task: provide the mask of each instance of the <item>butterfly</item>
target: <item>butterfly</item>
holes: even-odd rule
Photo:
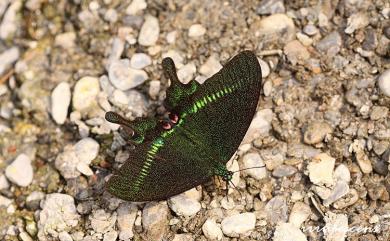
[[[105,116],[107,121],[121,125],[128,137],[128,141],[136,146],[125,163],[111,176],[106,185],[107,191],[119,198],[130,201],[152,201],[163,200],[183,192],[206,182],[213,176],[219,176],[225,181],[230,181],[233,175],[232,171],[227,170],[226,164],[235,153],[248,129],[257,107],[260,95],[262,74],[256,55],[250,51],[243,51],[227,62],[221,70],[201,84],[193,80],[186,84],[182,84],[177,77],[175,64],[171,58],[164,58],[162,62],[164,73],[171,83],[166,93],[164,104],[168,112],[164,118],[160,119],[155,117],[145,118],[138,118],[131,122],[114,112],[107,112]]]

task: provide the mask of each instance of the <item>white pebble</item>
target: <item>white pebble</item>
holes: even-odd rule
[[[72,103],[74,109],[82,113],[87,111],[92,108],[92,107],[97,105],[97,100],[96,98],[100,90],[99,82],[98,78],[89,76],[86,76],[77,81],[77,82],[74,88],[73,95]]]
[[[152,59],[147,54],[141,53],[135,53],[131,58],[130,63],[131,67],[135,69],[142,69],[148,66],[152,63]]]
[[[389,97],[390,97],[390,69],[388,69],[382,73],[379,77],[378,80],[378,84],[379,88],[383,94]]]
[[[145,0],[133,0],[130,5],[126,8],[126,14],[129,15],[134,15],[138,13],[140,11],[147,8],[147,4]]]
[[[64,82],[62,82],[56,86],[52,93],[51,98],[51,112],[52,116],[56,123],[61,125],[65,122],[68,112],[69,104],[70,106],[71,96],[70,87],[68,83]]]
[[[116,10],[112,8],[111,8],[107,10],[104,15],[104,19],[109,22],[111,23],[115,23],[118,19],[118,14]]]
[[[0,190],[7,189],[8,189],[10,185],[8,181],[9,180],[7,180],[5,175],[0,175]]]
[[[148,92],[150,96],[150,97],[155,98],[156,98],[160,91],[161,82],[156,80],[152,80],[151,82],[150,80],[149,92]]]
[[[273,14],[269,16],[262,19],[261,20],[256,32],[254,34],[257,36],[265,36],[267,40],[268,39],[272,40],[275,39],[281,39],[285,42],[289,42],[295,38],[295,26],[293,21],[290,17],[285,14]]]
[[[118,236],[118,232],[114,230],[112,230],[104,234],[104,236],[103,241],[116,241]]]
[[[18,26],[19,24],[18,23],[19,19],[18,14],[19,11],[22,6],[22,1],[18,0],[12,1],[12,4],[8,7],[6,12],[4,14],[0,14],[2,15],[2,21],[0,25],[0,38],[5,39],[12,37],[20,26]]]
[[[1,75],[19,58],[20,54],[19,50],[17,47],[13,47],[11,48],[6,50],[0,54],[0,60],[1,58],[0,65],[0,75]]]
[[[334,184],[333,176],[333,172],[335,164],[335,159],[325,153],[321,153],[314,157],[313,159],[309,164],[307,168],[309,172],[309,176],[310,180],[313,184],[320,185],[330,185]]]
[[[84,163],[89,164],[97,157],[99,150],[99,143],[94,140],[95,139],[89,138],[83,138],[75,144],[74,149],[75,147],[75,152],[79,160]]]
[[[64,49],[69,49],[75,47],[76,43],[76,33],[74,32],[67,32],[63,33],[56,35],[54,42],[54,45],[62,47]]]
[[[195,24],[191,25],[188,32],[188,36],[191,37],[198,37],[202,36],[206,33],[206,29],[200,24]]]
[[[110,96],[110,102],[114,105],[120,107],[127,107],[127,106],[129,102],[128,96],[122,91],[118,89],[113,90],[115,91]]]
[[[8,179],[19,186],[26,187],[30,185],[33,179],[33,169],[31,163],[31,159],[25,154],[21,154],[9,165],[8,165],[5,171],[5,174]]]
[[[222,227],[222,230],[225,235],[231,237],[237,237],[241,234],[244,234],[254,229],[256,221],[256,217],[254,213],[246,212],[248,213],[243,213],[230,216],[223,219],[221,223]]]
[[[293,224],[295,227],[300,228],[300,227],[308,218],[312,212],[311,211],[310,206],[302,202],[296,202],[293,207],[291,211],[291,213],[289,217],[289,223]]]
[[[262,109],[264,110],[259,110],[255,115],[247,132],[241,144],[250,143],[254,140],[262,135],[267,135],[271,128],[271,124],[273,117],[273,113],[271,109]]]
[[[134,69],[130,67],[130,61],[127,59],[123,59],[119,60],[113,61],[109,68],[109,78],[111,83],[117,88],[123,91],[128,90],[137,86],[143,83],[148,77],[146,72],[142,70]]]
[[[288,223],[279,223],[276,227],[273,240],[276,241],[292,241],[290,240],[299,241],[307,241],[307,239],[305,235],[303,234],[301,230],[292,224]]]
[[[192,198],[188,195],[186,193],[192,190],[180,194],[173,197],[168,200],[168,204],[172,211],[173,210],[177,215],[182,216],[192,216],[199,212],[201,208],[201,205],[198,200]]]
[[[262,78],[266,78],[270,73],[270,68],[267,62],[259,58],[258,57],[258,61],[260,65],[262,74]]]
[[[175,43],[176,39],[177,31],[172,31],[170,32],[166,35],[166,39],[168,43],[172,44]]]
[[[202,228],[203,233],[207,239],[212,240],[221,240],[223,236],[222,230],[221,229],[213,219],[208,218],[203,225]]]
[[[194,63],[193,62],[189,62],[191,63],[188,63],[179,69],[177,72],[178,77],[181,83],[186,84],[190,82],[193,78],[196,72],[196,67]]]
[[[160,30],[159,25],[158,19],[156,17],[149,15],[145,16],[145,21],[141,28],[138,38],[138,41],[140,45],[146,46],[150,46],[155,45],[158,39]]]
[[[133,230],[134,223],[137,216],[137,214],[138,210],[136,205],[132,203],[128,202],[126,202],[120,204],[117,210],[118,217],[117,224],[118,228],[120,232],[119,235],[119,239],[122,240],[127,240],[133,238],[134,235]]]
[[[260,156],[257,152],[252,152],[254,153],[249,153],[244,155],[243,158],[243,163],[245,171],[248,175],[256,179],[256,180],[260,180],[266,177],[268,175],[267,174],[264,162]],[[263,168],[258,168],[261,167]]]

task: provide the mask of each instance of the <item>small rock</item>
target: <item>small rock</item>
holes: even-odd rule
[[[360,167],[362,172],[367,174],[372,172],[374,170],[373,169],[371,161],[367,155],[364,150],[365,142],[366,141],[362,140],[355,139],[353,143],[349,146],[349,151],[350,153],[354,153],[355,155],[356,160]]]
[[[304,142],[308,144],[316,144],[322,142],[326,136],[327,135],[333,132],[332,128],[328,123],[324,122],[313,122],[315,123],[311,123],[307,128],[304,134]]]
[[[108,22],[113,23],[117,22],[118,18],[118,13],[114,8],[111,8],[107,9],[107,10],[104,15],[104,20]]]
[[[381,106],[373,106],[372,109],[370,116],[370,119],[375,121],[380,119],[385,118],[388,116],[389,109],[387,107]]]
[[[169,32],[166,36],[166,39],[169,44],[171,44],[175,43],[176,39],[177,31],[173,31]]]
[[[327,207],[331,204],[343,197],[349,193],[349,188],[348,184],[344,181],[340,180],[341,181],[337,181],[336,184],[332,190],[332,191],[328,197],[323,201],[323,205]]]
[[[125,46],[125,39],[124,41],[125,36],[122,38],[117,37],[113,38],[112,44],[107,62],[105,66],[106,70],[109,70],[112,63],[119,60],[124,50]],[[120,34],[119,32],[118,35]],[[125,35],[124,33],[123,35]]]
[[[128,240],[134,237],[133,228],[135,220],[136,219],[138,210],[136,205],[132,203],[126,202],[120,204],[117,210],[118,217],[118,221],[117,225],[120,232],[119,235],[119,239],[122,240]]]
[[[18,0],[14,1],[12,1],[7,9],[7,10],[4,14],[0,14],[2,15],[2,20],[0,26],[0,38],[3,39],[7,39],[15,34],[18,28],[20,28],[19,24],[20,18],[18,17],[18,13],[22,6],[22,1]],[[3,60],[5,59],[0,58]]]
[[[293,40],[285,45],[284,50],[285,54],[286,54],[289,61],[294,65],[298,63],[302,63],[310,58],[310,54],[306,48],[297,40]]]
[[[180,194],[173,197],[168,200],[168,204],[171,209],[172,210],[179,216],[192,216],[199,212],[201,208],[201,205],[198,200],[191,198],[187,193],[192,191],[190,190],[188,191]]]
[[[311,182],[316,185],[331,185],[334,183],[333,176],[333,172],[335,164],[335,159],[325,153],[321,153],[313,158],[312,163],[311,161],[307,167],[307,168],[309,172],[309,177]]]
[[[300,32],[299,31],[296,35],[298,40],[305,46],[309,46],[312,45],[313,41],[310,37],[305,34],[304,34]]]
[[[26,206],[31,209],[34,210],[38,209],[41,201],[42,200],[45,198],[45,193],[37,191],[34,191],[28,195],[26,199]]]
[[[130,5],[126,8],[126,14],[130,15],[134,15],[138,13],[140,11],[147,8],[147,2],[144,0],[133,0]]]
[[[324,229],[325,240],[338,241],[343,241],[346,239],[347,233],[349,229],[348,224],[348,216],[345,214],[335,214],[331,212],[327,212],[325,218],[325,224],[326,222]]]
[[[13,200],[11,199],[9,199],[1,195],[0,196],[0,207],[6,207],[6,208],[12,204]]]
[[[349,170],[348,167],[343,164],[339,164],[341,165],[338,165],[334,172],[334,176],[336,180],[341,180],[347,183],[349,183],[351,179],[351,175]]]
[[[174,50],[170,50],[167,52],[162,54],[162,58],[164,58],[171,57],[174,62],[176,67],[180,69],[183,65],[184,58],[183,57],[180,53]]]
[[[337,54],[340,51],[342,43],[342,39],[340,35],[337,31],[333,31],[335,32],[332,32],[326,36],[316,44],[316,48],[320,51],[327,54],[329,56],[333,56]]]
[[[192,62],[190,62],[183,66],[177,71],[177,75],[181,83],[186,84],[190,82],[193,78],[196,72],[196,67],[194,63]]]
[[[97,157],[99,150],[99,143],[94,140],[95,139],[89,138],[83,138],[75,144],[74,149],[75,147],[75,152],[80,162],[86,163],[88,165]]]
[[[135,117],[141,117],[146,115],[146,111],[148,110],[148,105],[149,105],[144,95],[141,93],[135,90],[131,90],[127,92],[127,96],[129,100],[128,105],[128,110],[132,112]]]
[[[148,202],[145,206],[142,213],[142,224],[146,234],[147,240],[162,240],[166,236],[168,229],[168,216],[169,210],[166,202],[158,202],[160,203],[152,202]]]
[[[10,185],[8,181],[9,180],[7,180],[5,175],[1,174],[0,177],[0,190],[8,189]]]
[[[312,212],[310,206],[302,202],[296,202],[292,208],[291,213],[289,217],[289,222],[297,228],[301,228],[300,227],[308,218]]]
[[[51,112],[52,116],[56,123],[61,125],[65,122],[68,112],[69,104],[70,106],[71,96],[70,87],[68,83],[64,82],[62,82],[56,86],[52,93],[51,98]]]
[[[283,1],[284,0],[262,0],[258,5],[256,9],[256,13],[260,15],[266,15],[280,13],[285,13],[285,7]]]
[[[194,24],[192,25],[191,25],[188,32],[188,36],[194,38],[203,36],[206,32],[206,29],[200,24]]]
[[[231,237],[239,237],[239,235],[244,234],[254,229],[256,221],[256,217],[254,213],[246,212],[248,213],[243,213],[230,216],[223,219],[221,223],[222,227],[222,230],[225,235]]]
[[[141,53],[135,53],[132,57],[130,61],[130,64],[132,68],[137,69],[142,69],[148,66],[152,63],[152,59],[147,54]]]
[[[270,222],[275,224],[279,222],[286,222],[288,218],[288,217],[287,213],[288,209],[285,198],[281,196],[276,196],[269,200],[268,202],[265,206],[265,210],[267,217],[267,218]]]
[[[61,47],[65,50],[73,48],[76,46],[76,33],[74,32],[67,32],[63,33],[56,35],[54,42],[54,45],[57,46]]]
[[[138,41],[140,45],[147,46],[151,46],[155,45],[158,39],[159,35],[159,31],[160,31],[158,19],[156,17],[149,15],[145,16],[145,21],[141,28],[138,38]]]
[[[11,67],[12,64],[16,61],[17,61],[20,55],[19,50],[17,47],[13,47],[11,48],[6,50],[0,54],[0,60],[1,58],[0,65],[0,76],[3,75],[6,70]]]
[[[267,62],[259,58],[257,58],[261,68],[262,76],[263,79],[267,77],[270,73],[270,68]]]
[[[81,175],[79,171],[77,171],[77,166],[79,162],[73,146],[67,145],[69,146],[65,146],[64,151],[57,156],[55,162],[55,166],[59,171],[64,178],[67,179],[75,178]]]
[[[125,108],[128,106],[129,102],[129,101],[128,97],[124,91],[117,89],[116,88],[110,96],[109,95],[109,100],[113,105],[121,108]]]
[[[369,20],[367,15],[363,12],[357,12],[359,13],[355,13],[350,16],[347,21],[347,28],[345,29],[345,33],[350,34],[352,34],[355,30],[360,29],[365,27],[369,24]]]
[[[77,213],[76,208],[73,197],[69,195],[65,194],[57,193],[52,194],[48,194],[46,198],[42,204],[42,210],[39,214],[38,229],[38,237],[40,240],[55,239],[58,237],[58,233],[65,231],[70,231],[77,226],[80,217]]]
[[[202,228],[203,233],[207,239],[212,240],[221,240],[223,236],[222,230],[221,229],[217,224],[214,219],[212,219],[208,218],[203,225]]]
[[[104,234],[104,236],[103,241],[116,241],[118,236],[118,232],[114,230],[112,230]]]
[[[280,165],[273,170],[272,174],[273,176],[278,178],[291,176],[297,172],[297,169],[295,167],[288,165]]]
[[[73,241],[73,238],[72,237],[68,232],[64,231],[62,232],[60,232],[58,236],[59,240],[62,241]]]
[[[143,83],[148,77],[147,73],[145,71],[131,68],[130,65],[130,61],[127,59],[120,59],[122,60],[113,61],[109,69],[109,78],[111,83],[118,89],[124,91],[131,89]]]
[[[290,240],[299,241],[307,241],[307,239],[300,229],[292,224],[288,223],[279,223],[276,227],[274,234],[274,236],[273,241],[292,241]]]
[[[26,187],[30,185],[33,179],[33,169],[31,163],[31,159],[25,154],[21,154],[16,157],[16,158],[5,170],[5,174],[8,179],[12,182],[22,187]]]
[[[264,39],[270,41],[277,40],[281,40],[284,42],[288,42],[294,39],[295,35],[295,26],[293,21],[288,15],[278,13],[261,19],[259,25],[256,29],[255,36],[264,36]]]
[[[208,78],[215,74],[216,73],[221,69],[222,69],[222,66],[217,55],[213,54],[209,56],[205,63],[201,65],[199,69],[199,73],[200,73]]]
[[[86,76],[77,81],[77,82],[74,88],[73,95],[72,103],[74,109],[82,113],[88,112],[91,109],[96,106],[97,106],[97,96],[100,90],[99,82],[98,78],[87,76]]]
[[[247,132],[242,142],[242,144],[250,143],[254,140],[262,135],[266,135],[271,129],[271,124],[273,117],[273,113],[271,109],[262,109],[264,110],[259,110],[255,115]]]
[[[192,235],[190,234],[175,234],[173,239],[171,240],[174,241],[185,241],[192,240],[194,239]]]
[[[98,209],[93,211],[92,215],[89,216],[92,228],[95,232],[104,234],[105,233],[112,230],[115,224],[116,220],[116,213],[111,214],[102,209]]]
[[[160,91],[161,82],[157,80],[153,80],[149,82],[149,90],[148,92],[151,98],[155,99],[158,95]]]
[[[254,178],[257,180],[260,180],[266,177],[267,177],[267,173],[264,162],[260,156],[257,152],[252,152],[254,153],[249,153],[244,155],[243,157],[243,161],[242,161],[244,166],[243,169],[248,169],[244,171],[246,172],[245,173]],[[259,167],[264,167],[262,168]]]
[[[305,33],[310,36],[313,36],[317,34],[318,33],[318,29],[313,25],[312,24],[308,24],[307,26],[306,24],[303,30],[304,32]]]
[[[378,78],[378,86],[381,91],[385,96],[390,97],[390,69],[388,69],[382,73]]]

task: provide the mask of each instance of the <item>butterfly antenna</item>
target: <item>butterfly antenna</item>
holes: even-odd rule
[[[240,200],[242,200],[242,196],[243,198],[242,194],[235,184],[231,181],[228,181],[228,183],[229,183],[233,186],[236,191],[237,189],[237,191],[240,195]]]

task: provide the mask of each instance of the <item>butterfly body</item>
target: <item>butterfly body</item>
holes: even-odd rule
[[[178,81],[172,59],[164,59],[163,64],[166,74],[171,80],[171,84],[167,92],[166,106],[170,112],[169,118],[161,123],[153,118],[137,120],[135,124],[128,123],[124,120],[118,120],[119,117],[109,116],[107,120],[133,129],[137,141],[137,147],[120,169],[108,180],[107,190],[119,198],[131,201],[143,201],[162,200],[187,190],[208,181],[214,175],[229,177],[229,172],[225,166],[240,144],[248,128],[255,113],[261,89],[261,70],[256,57],[252,52],[244,51],[233,58],[217,73],[208,79],[201,85],[194,81],[184,85]],[[108,115],[115,115],[110,111]]]

